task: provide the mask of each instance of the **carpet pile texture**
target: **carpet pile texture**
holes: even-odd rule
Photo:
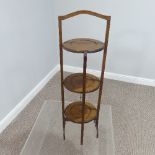
[[[114,131],[115,147],[115,155],[155,155],[155,88],[146,86],[128,83],[112,80],[105,79],[104,84],[104,89],[102,98],[102,102],[105,104],[111,105],[112,109],[112,118]],[[60,100],[60,72],[49,81],[49,82],[38,94],[22,112],[18,116],[8,127],[0,136],[0,155],[19,155],[20,152],[29,134],[42,105],[44,101],[49,99],[56,100]],[[66,90],[65,93],[65,99],[69,101],[79,100],[79,95],[70,92]],[[98,91],[87,95],[87,99],[93,103],[96,103]],[[68,73],[65,74],[67,77]]]

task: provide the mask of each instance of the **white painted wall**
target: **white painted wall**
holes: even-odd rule
[[[155,79],[155,74],[154,69],[155,63],[154,59],[155,55],[154,52],[155,46],[154,42],[155,30],[154,31],[155,23],[155,13],[154,6],[155,2],[152,0],[148,1],[144,0],[132,0],[128,1],[120,0],[115,1],[97,0],[91,0],[87,1],[81,0],[76,1],[72,0],[16,0],[0,0],[0,63],[1,61],[0,70],[0,121],[26,96],[47,74],[55,65],[59,63],[58,33],[57,16],[66,14],[76,10],[85,9],[94,11],[112,16],[110,38],[106,71],[121,74]],[[64,28],[65,32],[64,37],[64,41],[71,38],[87,36],[102,40],[103,38],[103,29],[104,23],[101,21],[90,17],[82,16],[71,22],[65,23]],[[81,61],[82,57],[69,53],[65,55],[65,64],[73,66],[80,66],[82,65]],[[94,69],[99,69],[101,57],[97,54],[91,55],[88,59],[89,63],[89,68]]]
[[[88,1],[80,0],[76,1],[72,0],[64,1],[66,0],[54,0],[55,15],[54,19],[55,23],[54,29],[56,37],[55,44],[55,51],[58,51],[58,39],[57,16],[62,15],[78,10],[85,9],[94,11],[112,16],[110,39],[108,51],[108,55],[106,71],[115,73],[122,74],[147,78],[155,79],[155,73],[154,69],[155,63],[155,43],[154,39],[155,33],[155,11],[154,7],[155,3],[153,0],[148,1],[146,0],[119,0],[115,1],[109,0],[86,0]],[[64,40],[86,35],[92,37],[102,40],[103,39],[102,28],[103,24],[101,22],[91,18],[79,17],[72,22],[68,21],[68,26],[65,21],[64,29],[66,33],[64,35]],[[66,54],[66,59],[65,64],[77,66],[81,66],[81,57],[76,57],[78,56],[70,53]],[[100,65],[99,61],[101,60],[100,55],[91,56],[91,55],[89,59],[89,67],[93,69],[99,69]]]
[[[53,18],[52,7],[52,1],[50,0],[0,0],[0,65],[0,121],[22,100],[52,69],[58,61],[54,59],[54,54],[52,48],[52,38],[53,34],[52,29]]]

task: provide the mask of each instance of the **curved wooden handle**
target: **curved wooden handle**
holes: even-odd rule
[[[73,12],[63,16],[59,16],[59,18],[58,16],[59,20],[65,20],[72,17],[82,14],[86,14],[98,17],[99,18],[105,19],[106,20],[110,20],[111,18],[111,16],[103,15],[92,11],[86,10],[81,10],[79,11]]]

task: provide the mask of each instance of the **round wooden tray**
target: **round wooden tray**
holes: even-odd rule
[[[103,50],[104,46],[104,45],[105,44],[100,41],[94,39],[82,38],[78,38],[76,39],[69,40],[65,42],[64,42],[62,46],[65,50],[76,53],[81,53],[85,52],[92,53],[98,52],[102,50]]]
[[[65,78],[64,81],[64,85],[66,88],[67,89],[72,92],[78,93],[82,93],[83,91],[83,73],[74,73],[76,74],[72,74]],[[86,76],[86,88],[85,92],[87,93],[92,92],[98,89],[100,84],[100,82],[99,78],[98,78],[95,76],[87,73]]]
[[[82,102],[80,101],[76,101],[78,102],[74,102],[68,105],[65,110],[65,114],[66,120],[71,121],[75,123],[82,123]],[[94,105],[90,104],[92,103],[85,102],[84,118],[84,123],[87,123],[91,121],[96,119],[97,110]]]

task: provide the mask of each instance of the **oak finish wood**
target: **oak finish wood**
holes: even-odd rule
[[[87,51],[87,53],[93,53],[98,52],[102,50],[103,50],[104,46],[104,45],[105,44],[100,41],[94,39],[84,38],[79,38],[75,39],[69,40],[65,42],[64,42],[62,46],[63,46],[63,50],[64,49],[71,52],[76,53],[84,53],[84,51]]]
[[[103,52],[102,65],[101,76],[100,80],[101,78],[100,83],[99,94],[97,104],[97,114],[96,125],[97,133],[96,137],[98,138],[98,133],[99,135],[98,131],[98,127],[99,115],[101,100],[102,92],[103,88],[103,84],[105,69],[106,64],[107,50],[109,37],[110,25],[110,20],[107,20],[106,30],[105,39],[104,54]]]
[[[111,16],[109,16],[97,13],[92,11],[86,10],[82,10],[74,12],[73,12],[63,16],[61,16],[57,17],[61,20],[65,20],[78,15],[82,14],[86,14],[90,15],[95,16],[102,19],[109,20],[111,19]]]
[[[83,59],[83,86],[82,101],[82,115],[81,130],[81,145],[83,145],[83,141],[84,129],[84,118],[85,104],[86,89],[86,75],[87,61],[87,52],[84,52]]]
[[[61,90],[62,108],[63,128],[63,136],[65,140],[65,125],[67,120],[65,114],[66,110],[64,109],[65,105],[64,100],[64,86],[63,65],[63,49],[65,49],[69,51],[70,52],[79,53],[83,53],[84,56],[83,61],[83,76],[82,85],[83,89],[81,89],[82,97],[82,114],[81,128],[81,144],[83,144],[84,128],[84,123],[88,122],[85,119],[85,114],[87,110],[85,99],[85,98],[87,91],[87,87],[86,85],[87,81],[86,77],[87,59],[87,53],[96,52],[97,52],[103,49],[103,55],[102,64],[101,75],[99,83],[99,94],[97,104],[96,112],[94,117],[95,119],[95,124],[97,131],[97,135],[96,135],[98,138],[98,127],[99,115],[101,100],[102,91],[103,87],[103,83],[105,67],[107,52],[108,43],[110,27],[111,16],[104,15],[91,11],[85,10],[81,10],[79,11],[73,12],[69,14],[63,16],[59,16],[58,18],[59,28],[59,39],[60,57],[60,61],[61,81]],[[88,46],[88,40],[86,41],[83,40],[81,39],[79,44],[79,38],[74,40],[73,40],[63,43],[62,34],[62,21],[78,15],[80,15],[81,14],[86,14],[98,17],[99,18],[106,20],[106,32],[104,38],[104,43],[100,43],[98,40],[98,45],[100,45],[100,48],[96,48],[96,46],[91,45],[94,43],[90,38],[89,43],[90,43]],[[74,116],[73,112],[72,114],[73,115],[68,118],[70,118]],[[85,45],[84,44],[85,41]],[[73,45],[74,43],[74,47]],[[86,46],[87,44],[87,48]]]
[[[83,73],[74,73],[76,74],[72,74],[66,77],[64,81],[64,85],[69,91],[77,93],[83,93]],[[87,73],[86,76],[86,82],[85,86],[86,88],[85,92],[88,93],[92,92],[98,89],[100,84],[100,82],[99,78],[98,78],[95,76]]]
[[[68,121],[71,121],[75,123],[82,123],[82,102],[80,101],[76,101],[78,102],[74,102],[68,105],[65,110],[65,116]],[[84,115],[84,123],[87,123],[91,121],[96,119],[97,114],[97,110],[94,105],[88,102],[85,102]]]

